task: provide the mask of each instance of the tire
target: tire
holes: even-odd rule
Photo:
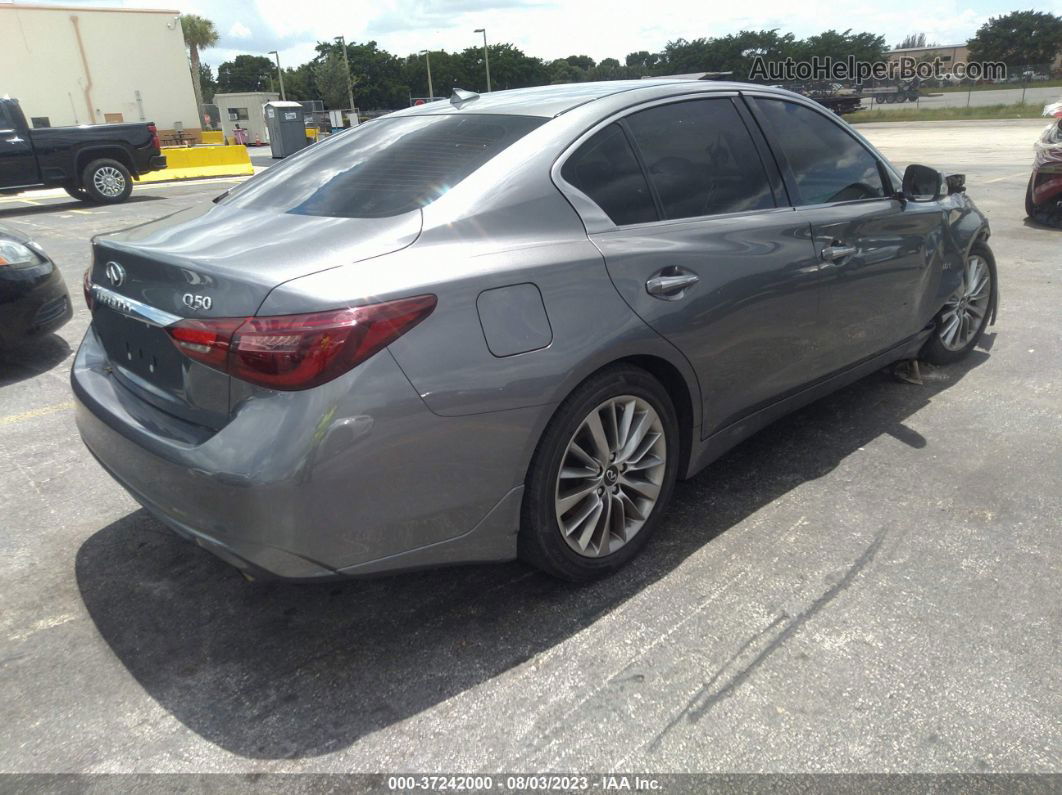
[[[89,197],[87,193],[83,188],[68,186],[64,186],[64,190],[73,198],[80,201],[89,201]]]
[[[118,161],[110,159],[99,159],[89,163],[83,172],[82,183],[89,200],[102,204],[116,204],[126,201],[132,192],[132,181],[130,173],[126,167]]]
[[[664,387],[646,371],[628,364],[609,366],[583,382],[559,407],[540,440],[529,469],[522,508],[517,550],[520,558],[554,576],[574,582],[585,582],[610,574],[628,562],[644,547],[669,503],[678,471],[680,452],[679,428],[673,403]],[[604,435],[605,446],[618,453],[608,462],[593,441],[595,428]],[[588,457],[576,454],[587,447]],[[626,435],[620,430],[624,425],[630,430]],[[562,519],[569,531],[562,531]],[[561,478],[562,464],[567,475]],[[593,466],[591,458],[602,462]]]
[[[1036,176],[1035,171],[1030,177],[1025,198],[1025,208],[1026,216],[1030,218],[1035,218],[1038,213],[1039,209],[1038,205],[1034,202],[1033,195],[1033,189],[1035,177]]]
[[[874,100],[877,104],[881,104],[885,103],[886,99],[885,95],[881,94],[876,94]]]
[[[948,302],[937,315],[932,333],[920,352],[919,358],[932,364],[943,365],[954,363],[966,357],[978,343],[996,309],[997,293],[997,278],[996,265],[993,254],[985,243],[977,243],[970,249],[963,277],[963,286]],[[988,283],[979,288],[982,272]],[[957,335],[948,339],[951,332]],[[964,326],[962,317],[966,318]],[[953,320],[957,316],[961,319]]]

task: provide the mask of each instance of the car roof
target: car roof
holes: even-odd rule
[[[592,101],[617,94],[637,90],[666,96],[670,91],[661,89],[680,87],[686,90],[733,91],[752,88],[783,94],[789,93],[757,84],[722,81],[693,80],[686,78],[655,78],[650,79],[603,81],[552,85],[508,90],[486,93],[458,102],[441,100],[401,110],[389,115],[508,114],[552,118]]]

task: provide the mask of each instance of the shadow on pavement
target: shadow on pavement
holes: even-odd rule
[[[803,482],[824,476],[849,454],[885,433],[917,448],[934,446],[903,422],[989,357],[978,350],[964,364],[944,369],[922,368],[923,386],[900,383],[887,373],[877,373],[771,426],[677,489],[666,519],[640,557],[615,576],[584,587],[561,583],[518,563],[431,571],[377,579],[314,585],[246,584],[235,570],[173,534],[140,510],[91,535],[77,553],[76,573],[83,600],[102,637],[149,695],[193,731],[235,754],[260,759],[309,757],[345,749],[360,737],[418,713],[490,679],[569,638],[669,572],[718,535]]]
[[[66,340],[53,333],[41,337],[25,340],[9,350],[0,350],[0,388],[37,376],[59,365],[69,356],[71,349]]]

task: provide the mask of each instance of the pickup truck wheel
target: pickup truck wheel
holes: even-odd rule
[[[64,190],[73,198],[80,201],[88,201],[89,197],[84,188],[69,186],[64,186]]]
[[[110,159],[100,159],[89,163],[83,174],[82,183],[89,199],[98,203],[112,204],[124,202],[132,192],[132,180],[128,169],[118,161]]]

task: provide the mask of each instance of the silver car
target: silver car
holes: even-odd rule
[[[565,85],[455,97],[390,115],[315,145],[203,206],[93,241],[95,259],[84,284],[93,319],[71,371],[80,435],[101,464],[157,519],[251,575],[311,579],[520,557],[560,577],[579,581],[611,572],[635,556],[658,526],[674,486],[774,419],[891,362],[919,356],[943,364],[968,354],[994,315],[997,291],[986,220],[967,197],[961,179],[913,165],[902,175],[852,129],[812,101],[784,91],[742,84],[663,79]]]

